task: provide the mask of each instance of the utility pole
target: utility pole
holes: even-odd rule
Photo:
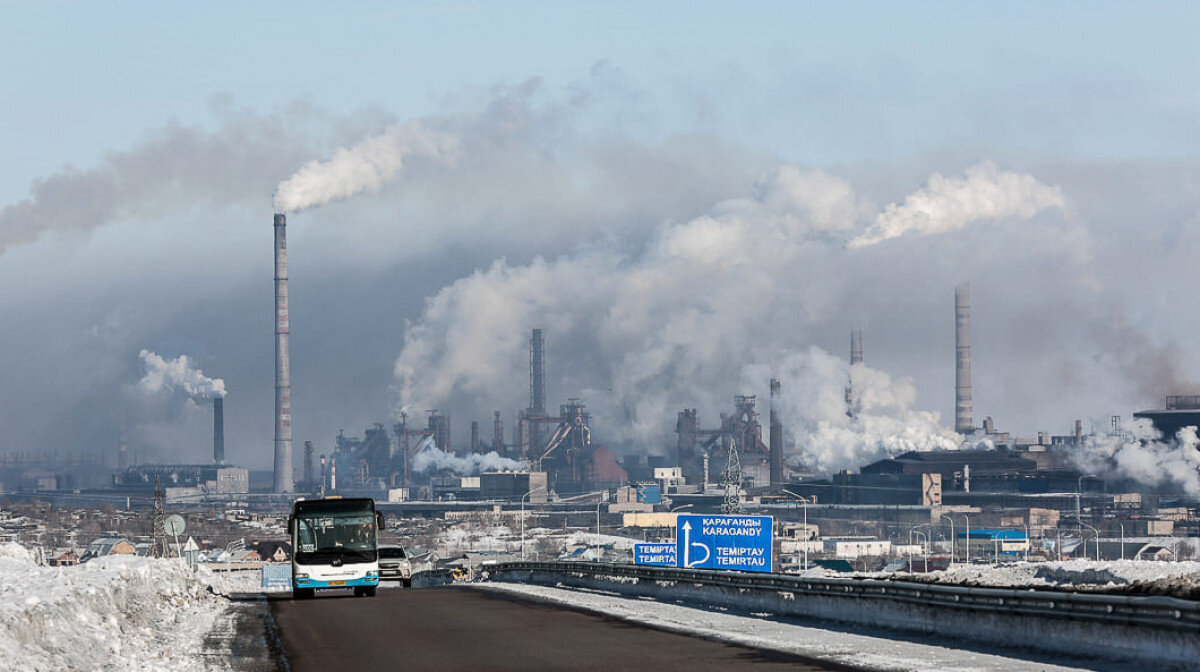
[[[155,557],[168,557],[168,551],[165,527],[165,511],[163,494],[159,478],[155,477],[155,492],[152,511],[152,540],[151,555]]]
[[[729,445],[727,466],[724,477],[724,499],[721,510],[723,514],[742,514],[741,491],[742,474],[736,441],[730,438]]]

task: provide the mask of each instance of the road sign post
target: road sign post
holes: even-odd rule
[[[680,515],[677,519],[677,549],[678,566],[686,568],[771,572],[773,567],[773,518],[768,516],[716,515]]]

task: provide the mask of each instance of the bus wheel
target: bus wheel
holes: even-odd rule
[[[377,586],[370,586],[363,589],[364,595],[368,597],[374,597],[376,594]]]
[[[311,588],[294,588],[293,593],[293,599],[303,600],[315,598],[315,590]]]

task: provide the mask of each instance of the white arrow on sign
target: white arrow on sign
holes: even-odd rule
[[[706,562],[711,555],[711,551],[707,545],[698,542],[693,544],[690,540],[690,533],[691,529],[690,522],[685,520],[682,529],[684,537],[684,560],[683,565],[685,568],[694,566],[696,564],[702,564]],[[704,558],[694,563],[690,562],[690,549],[693,545],[704,549],[705,553]]]

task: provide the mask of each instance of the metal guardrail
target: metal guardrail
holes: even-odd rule
[[[410,578],[410,582],[411,586],[416,588],[427,587],[450,584],[454,582],[454,573],[452,569],[446,568],[437,568],[413,572]]]
[[[1125,624],[1200,633],[1200,602],[1169,597],[1108,595],[1068,591],[970,587],[874,579],[807,578],[784,574],[758,574],[724,571],[669,568],[594,562],[545,562],[523,561],[483,565],[480,570],[497,579],[506,581],[513,574],[540,572],[590,578],[616,577],[649,582],[669,582],[745,590],[785,592],[800,596],[881,600],[978,612]]]

